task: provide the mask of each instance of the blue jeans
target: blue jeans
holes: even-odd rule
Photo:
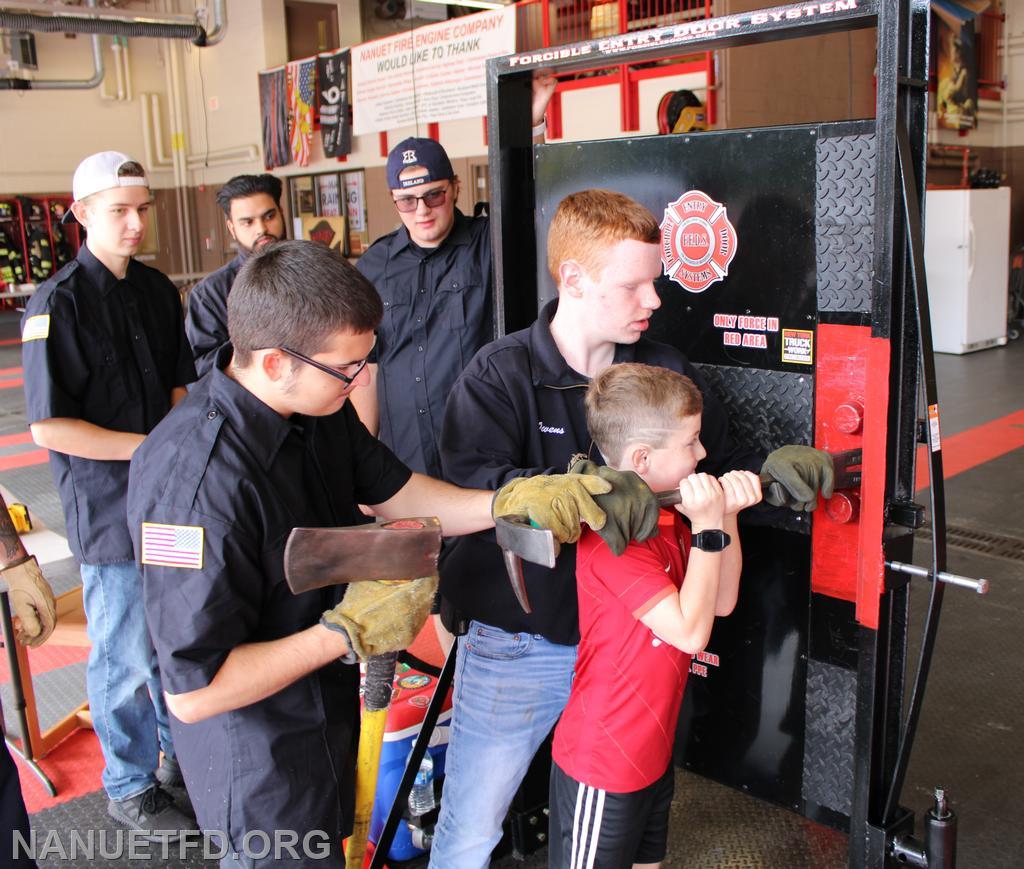
[[[430,858],[430,869],[480,869],[489,865],[491,852],[501,838],[503,819],[537,749],[554,727],[568,700],[577,647],[551,643],[538,635],[514,634],[474,621],[465,636],[459,638],[454,697],[441,806]]]
[[[154,648],[146,625],[141,574],[133,561],[103,565],[82,564],[83,598],[89,638],[92,644],[87,666],[87,690],[93,724],[106,762],[101,781],[111,800],[121,800],[138,794],[154,785],[160,750],[170,757],[174,757],[166,705],[163,695]]]

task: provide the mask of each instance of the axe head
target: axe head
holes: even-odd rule
[[[294,528],[290,534],[285,547],[284,560],[285,577],[291,591],[296,594],[328,586],[368,580],[401,580],[437,574],[441,539],[441,526],[436,516],[388,521],[340,528]]]
[[[533,526],[525,515],[509,515],[495,518],[496,540],[502,551],[510,582],[518,600],[525,612],[532,612],[527,593],[521,563],[523,559],[552,569],[560,549],[559,544],[550,530]]]

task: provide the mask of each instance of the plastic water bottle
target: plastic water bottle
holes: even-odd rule
[[[433,810],[436,806],[433,778],[433,761],[429,751],[423,757],[408,798],[409,811],[415,816],[422,816]]]

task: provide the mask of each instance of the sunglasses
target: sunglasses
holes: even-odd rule
[[[398,211],[404,213],[410,213],[416,211],[421,199],[428,208],[434,208],[443,204],[449,188],[450,184],[443,187],[434,189],[418,196],[404,196],[398,197],[393,200]]]
[[[279,350],[331,376],[344,382],[347,386],[351,386],[368,363],[369,356],[357,363],[352,363],[343,367],[357,366],[352,374],[345,374],[336,368],[328,366],[290,348],[282,346]],[[376,342],[375,338],[374,347]]]

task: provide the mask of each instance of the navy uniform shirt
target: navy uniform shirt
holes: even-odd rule
[[[22,322],[24,383],[29,424],[51,418],[74,418],[116,431],[148,434],[169,411],[171,390],[191,382],[196,376],[184,331],[178,290],[165,275],[132,259],[123,280],[119,280],[83,245],[75,258],[36,291],[29,300]],[[77,560],[93,565],[134,560],[126,519],[125,502],[129,471],[129,462],[92,460],[50,451],[50,462],[63,506],[69,545]]]
[[[227,298],[239,271],[246,258],[241,253],[229,263],[207,276],[190,291],[188,298],[186,332],[192,350],[198,377],[202,376],[213,368],[217,351],[228,342],[227,319]]]
[[[310,627],[341,597],[338,587],[292,595],[283,576],[283,550],[291,528],[354,525],[367,521],[355,505],[384,502],[404,486],[412,473],[366,431],[349,403],[327,418],[281,417],[217,367],[192,388],[133,456],[128,515],[141,563],[147,619],[158,657],[163,685],[172,695],[207,687],[233,649],[241,644],[277,640]],[[336,846],[351,824],[358,715],[358,667],[334,662],[261,701],[190,725],[171,718],[173,741],[201,828],[224,831],[237,851],[247,830],[295,830],[324,830]],[[222,366],[230,356],[227,348],[217,359]]]
[[[412,469],[438,478],[442,472],[437,446],[446,399],[457,377],[479,349],[494,337],[491,286],[491,246],[488,220],[467,218],[456,208],[454,228],[438,248],[426,250],[411,243],[405,226],[377,240],[356,263],[358,269],[373,283],[383,300],[385,312],[372,359],[378,366],[379,437]]]
[[[533,326],[500,339],[481,350],[457,382],[448,402],[440,444],[445,478],[459,486],[494,490],[515,477],[564,472],[580,457],[604,464],[601,454],[591,440],[586,423],[584,398],[589,379],[567,366],[550,333],[550,321],[558,307],[556,299],[545,306]],[[533,614],[526,614],[516,600],[492,532],[483,532],[451,540],[441,567],[441,595],[466,619],[475,619],[507,631],[540,634],[554,643],[575,644],[579,639],[574,545],[563,545],[554,569],[524,563],[523,570]],[[760,459],[737,447],[729,434],[725,410],[687,358],[670,346],[642,338],[635,344],[617,345],[612,363],[637,362],[670,368],[692,378],[704,396],[701,439],[709,454],[698,469],[718,476],[729,468],[760,468]]]

